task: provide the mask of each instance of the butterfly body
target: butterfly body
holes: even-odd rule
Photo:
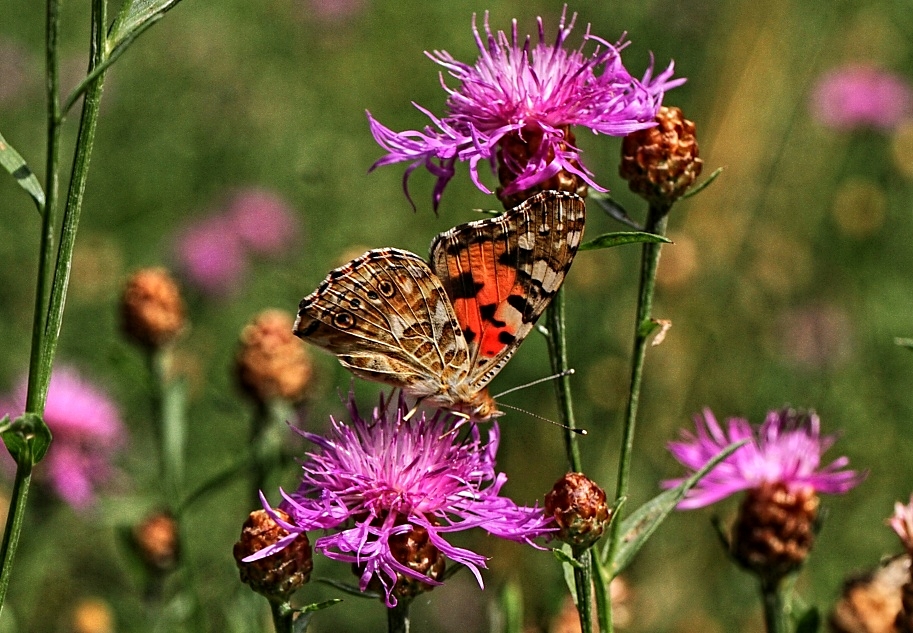
[[[342,365],[359,377],[396,386],[424,401],[484,420],[500,414],[486,387],[514,352],[556,292],[572,262],[582,236],[586,206],[577,195],[545,191],[497,217],[467,223],[440,234],[432,241],[430,264],[411,252],[393,248],[374,249],[332,271],[316,290],[302,300],[294,330],[297,336],[335,354]]]

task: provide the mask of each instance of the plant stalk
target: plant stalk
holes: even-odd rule
[[[271,612],[275,630],[276,633],[293,633],[294,613],[288,602],[279,603],[270,601]]]
[[[765,624],[767,633],[788,633],[789,629],[789,623],[787,614],[785,609],[786,603],[783,590],[783,583],[779,581],[772,582],[762,581],[760,589],[763,606]]]
[[[388,633],[409,633],[410,628],[409,611],[409,600],[404,598],[399,600],[397,605],[387,609]]]
[[[652,307],[655,290],[655,281],[662,243],[644,243],[642,249],[641,269],[633,348],[630,386],[624,422],[621,450],[618,469],[615,500],[617,505],[619,500],[627,497],[633,450],[633,445],[646,350],[653,331],[652,324]],[[665,236],[669,206],[651,203],[644,229],[648,233]],[[605,563],[611,568],[620,540],[620,529],[623,522],[616,516],[612,523],[610,534],[609,553]],[[610,633],[613,629],[610,615],[606,631]]]
[[[564,433],[566,453],[571,472],[582,472],[582,465],[579,448],[577,442],[579,434],[576,430],[576,426],[570,384],[570,376],[566,374],[568,368],[567,348],[565,328],[565,305],[564,290],[562,286],[557,292],[551,304],[546,313],[546,327],[548,331],[547,342],[552,373],[560,377],[555,379],[556,396],[558,401],[560,423],[565,426]]]

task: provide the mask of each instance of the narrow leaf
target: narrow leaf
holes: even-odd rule
[[[523,627],[523,596],[521,586],[515,581],[509,581],[503,588],[500,594],[498,602],[499,609],[503,622],[502,630],[506,633],[522,633]]]
[[[673,243],[669,239],[662,236],[652,234],[638,231],[631,232],[616,232],[603,234],[590,241],[583,243],[578,247],[580,251],[604,249],[626,244],[639,243]]]
[[[639,231],[644,228],[630,217],[622,205],[615,200],[608,194],[593,191],[588,195],[589,200],[593,200],[602,208],[604,212],[617,221]]]
[[[343,601],[342,599],[334,598],[322,602],[309,604],[295,610],[300,613],[309,613],[319,611],[335,605]]]
[[[377,599],[381,598],[381,594],[379,592],[371,591],[366,591],[362,592],[357,586],[328,578],[319,578],[317,581],[334,587],[350,595],[363,598]]]
[[[611,563],[612,577],[616,576],[627,567],[649,538],[691,489],[718,464],[744,445],[748,439],[732,444],[719,453],[701,469],[677,487],[663,492],[634,511],[621,525],[622,538],[614,559]]]
[[[109,50],[113,52],[117,47],[133,39],[165,14],[169,10],[178,4],[181,0],[126,0],[110,31],[107,39]]]
[[[565,582],[570,594],[574,601],[575,605],[577,604],[577,595],[575,573],[575,569],[580,568],[580,563],[574,559],[570,545],[566,544],[562,544],[561,549],[556,549],[552,550],[555,555],[562,563],[562,570]]]
[[[681,199],[685,199],[693,196],[700,192],[707,187],[723,172],[723,168],[721,166],[709,175],[707,179],[692,189],[691,189],[681,196]]]
[[[0,135],[0,165],[15,178],[18,183],[33,199],[40,213],[44,211],[45,195],[39,181],[18,152]]]

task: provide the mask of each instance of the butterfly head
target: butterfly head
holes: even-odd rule
[[[470,397],[452,406],[451,409],[457,413],[469,416],[469,419],[480,422],[487,422],[503,415],[505,413],[499,410],[495,401],[491,396],[487,389],[482,389],[474,394]]]

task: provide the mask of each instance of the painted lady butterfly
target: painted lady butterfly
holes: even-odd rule
[[[294,331],[297,336],[336,355],[341,364],[359,377],[396,386],[426,402],[470,415],[482,421],[500,414],[486,387],[523,341],[562,283],[583,237],[586,204],[577,194],[546,190],[499,216],[464,224],[438,235],[431,244],[430,265],[413,253],[393,248],[374,249],[331,272],[315,291],[301,301]]]

